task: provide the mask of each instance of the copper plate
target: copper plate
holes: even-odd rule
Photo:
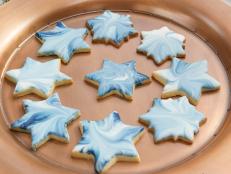
[[[131,15],[135,28],[140,31],[149,30],[163,26],[167,26],[176,31],[186,36],[186,61],[191,62],[202,59],[207,59],[209,64],[209,73],[222,83],[220,91],[203,94],[197,108],[207,116],[207,122],[201,128],[192,145],[187,145],[180,142],[166,142],[156,145],[153,141],[152,135],[146,131],[143,137],[136,145],[141,157],[141,163],[119,162],[106,173],[110,174],[127,173],[131,174],[156,173],[186,174],[193,173],[226,173],[231,170],[230,161],[231,163],[231,137],[230,133],[231,127],[229,119],[229,104],[231,69],[230,49],[231,31],[229,24],[231,20],[231,8],[221,1],[213,0],[208,2],[179,0],[175,1],[167,0],[163,1],[153,0],[146,1],[130,0],[81,0],[77,1],[71,0],[50,1],[36,0],[13,0],[0,7],[0,21],[1,25],[0,36],[0,56],[1,86],[0,148],[1,152],[0,163],[0,173],[47,173],[51,174],[72,173],[94,173],[93,161],[81,159],[71,159],[70,154],[72,149],[80,138],[79,120],[89,119],[93,120],[102,118],[114,110],[120,112],[123,121],[129,124],[139,125],[137,117],[150,108],[153,98],[160,97],[162,86],[155,81],[148,85],[135,89],[133,101],[129,102],[118,97],[112,96],[100,101],[96,100],[97,90],[84,82],[84,75],[100,68],[104,58],[109,58],[119,63],[133,59],[137,60],[137,70],[150,76],[153,70],[169,67],[169,61],[160,66],[155,65],[152,60],[148,59],[144,56],[136,53],[136,48],[140,42],[140,36],[136,37],[126,42],[118,49],[110,45],[98,44],[92,44],[90,35],[85,39],[91,45],[91,53],[76,54],[68,65],[62,65],[61,70],[74,78],[74,85],[56,88],[64,105],[79,108],[82,114],[80,118],[68,127],[72,142],[65,144],[54,141],[49,141],[36,152],[30,150],[30,135],[9,131],[9,123],[23,115],[22,100],[28,98],[35,100],[41,100],[37,96],[29,95],[17,99],[12,96],[14,85],[4,79],[4,72],[9,69],[21,67],[27,55],[39,61],[47,61],[55,57],[37,57],[36,53],[41,44],[34,37],[34,32],[47,28],[52,27],[55,21],[62,20],[70,27],[84,27],[87,19],[91,18],[101,13],[103,9],[108,9]]]

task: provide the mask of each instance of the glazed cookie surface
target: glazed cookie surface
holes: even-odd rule
[[[88,74],[85,76],[85,80],[93,84],[98,86],[98,97],[101,98],[108,96],[112,94],[116,94],[129,100],[132,100],[132,95],[135,87],[150,82],[150,78],[147,76],[136,71],[136,62],[137,61],[133,60],[120,64],[115,63],[110,60],[106,59],[105,59],[103,63],[103,68],[95,72]]]
[[[157,64],[161,64],[162,63],[168,59],[172,59],[174,57],[185,57],[185,53],[184,46],[185,38],[183,35],[176,33],[168,28],[169,27],[160,27],[162,28],[150,31],[142,31],[141,34],[142,40],[141,45],[137,48],[137,52],[143,53],[144,54],[153,59]]]
[[[153,133],[154,141],[157,143],[166,140],[172,139],[175,141],[179,139],[192,144],[194,138],[194,134],[199,133],[199,127],[202,123],[206,121],[206,119],[202,113],[196,110],[194,106],[189,103],[187,97],[184,96],[177,99],[167,99],[163,100],[159,99],[154,99],[152,108],[148,112],[144,114],[139,117],[140,122],[147,124],[149,128]]]
[[[22,68],[18,69],[15,69],[7,71],[5,77],[9,80],[16,84],[15,90],[14,91],[14,95],[17,96],[22,96],[27,94],[32,93],[36,94],[44,98],[48,97],[53,93],[55,86],[63,85],[72,83],[72,78],[59,71],[61,63],[59,59],[52,60],[44,63],[34,60],[33,59],[28,57],[25,62]]]
[[[61,59],[63,63],[68,63],[74,53],[90,52],[90,48],[89,46],[83,39],[87,36],[88,32],[86,28],[71,28],[67,27],[61,22],[57,22],[55,28],[51,30],[45,31],[37,32],[35,36],[39,39],[40,42],[42,42],[42,45],[38,52],[39,55],[42,56],[56,55],[57,56]]]
[[[15,121],[11,124],[11,130],[22,132],[26,132],[31,134],[32,142],[32,149],[35,150],[50,139],[54,139],[63,142],[69,142],[69,135],[67,130],[67,126],[70,122],[79,117],[80,113],[79,109],[75,109],[63,106],[60,101],[59,97],[57,93],[47,99],[42,101],[38,101],[24,100],[23,105],[25,111],[25,115],[24,115],[19,119]]]
[[[162,97],[164,98],[173,97],[171,96],[182,95],[180,96],[186,95],[191,103],[195,105],[197,104],[201,96],[201,92],[204,91],[209,91],[216,90],[220,88],[220,83],[208,74],[208,64],[206,60],[203,60],[192,63],[188,63],[179,59],[175,58],[173,60],[170,68],[162,70],[158,70],[153,73],[153,76],[156,80],[165,85],[162,93]]]
[[[74,148],[72,152],[72,157],[89,158],[94,158],[95,162],[95,169],[97,173],[102,173],[108,170],[112,165],[118,161],[139,161],[139,155],[134,145],[134,144],[141,136],[144,130],[144,128],[140,126],[135,126],[127,125],[122,122],[118,113],[114,111],[108,116],[102,120],[92,121],[86,121],[88,120],[81,121],[81,130],[82,136],[78,144]]]
[[[98,16],[93,19],[88,19],[87,24],[88,28],[91,30],[93,37],[93,41],[98,42],[110,43],[115,46],[118,47],[121,45],[124,40],[128,40],[131,36],[137,35],[138,33],[134,28],[129,15],[121,15],[117,13],[112,12],[108,10],[106,10],[103,14]]]

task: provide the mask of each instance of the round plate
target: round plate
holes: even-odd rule
[[[169,4],[156,3],[159,7],[153,5],[152,10],[147,10],[148,2],[146,8],[137,2],[130,3],[135,5],[128,9],[126,6],[127,2],[122,5],[114,7],[116,1],[111,1],[107,3],[102,3],[98,10],[93,11],[86,3],[75,3],[71,1],[66,7],[66,10],[71,9],[72,13],[63,14],[64,9],[58,11],[51,7],[38,18],[27,23],[21,19],[25,24],[21,26],[23,31],[17,31],[17,23],[14,32],[18,33],[17,37],[13,37],[14,33],[9,31],[5,33],[10,36],[0,53],[5,56],[1,59],[1,75],[2,79],[1,88],[1,102],[2,130],[5,135],[5,139],[1,138],[3,148],[17,158],[21,162],[26,161],[36,165],[41,165],[37,168],[42,172],[47,167],[52,168],[49,172],[60,171],[80,173],[94,173],[94,168],[93,161],[75,158],[70,158],[71,151],[80,138],[79,121],[87,119],[90,120],[102,119],[111,112],[115,110],[119,112],[123,121],[128,124],[141,125],[138,121],[138,116],[146,112],[151,106],[153,98],[160,97],[163,86],[152,79],[152,83],[135,89],[132,102],[119,98],[115,96],[111,96],[99,101],[96,99],[97,95],[97,89],[84,82],[84,76],[89,73],[101,68],[102,62],[104,58],[108,58],[118,63],[122,63],[130,60],[135,59],[137,63],[137,70],[150,76],[154,70],[161,69],[169,67],[170,61],[169,61],[158,67],[151,59],[148,59],[143,55],[136,53],[136,49],[140,43],[140,36],[135,37],[124,43],[120,48],[116,48],[110,45],[100,44],[92,44],[90,34],[86,39],[87,43],[91,46],[91,53],[75,54],[69,64],[61,66],[61,71],[67,74],[73,78],[74,84],[68,86],[58,87],[56,89],[60,96],[62,103],[67,106],[77,108],[81,110],[81,117],[72,123],[68,128],[71,139],[70,144],[65,144],[54,141],[50,141],[45,144],[36,152],[31,152],[31,142],[30,135],[22,133],[12,132],[8,130],[9,124],[14,120],[19,118],[23,115],[22,102],[23,99],[41,100],[42,99],[34,95],[28,95],[18,98],[12,96],[15,85],[4,79],[4,74],[6,70],[17,68],[21,67],[28,56],[40,61],[47,61],[56,58],[55,56],[45,57],[37,57],[37,50],[41,45],[31,32],[33,27],[35,32],[39,28],[48,29],[54,27],[53,23],[57,19],[65,17],[63,21],[68,27],[84,27],[86,20],[94,17],[100,14],[104,8],[114,10],[122,14],[129,14],[133,22],[135,28],[139,31],[156,29],[161,27],[166,26],[175,31],[182,34],[186,37],[186,56],[185,61],[192,62],[203,59],[208,61],[209,74],[216,78],[222,84],[220,90],[215,92],[203,93],[198,105],[197,109],[205,114],[207,121],[201,128],[192,145],[188,145],[181,142],[173,142],[169,141],[158,144],[154,144],[152,134],[146,130],[144,135],[136,145],[141,158],[141,163],[119,162],[110,169],[107,173],[154,173],[159,172],[180,164],[183,165],[186,159],[196,160],[201,156],[195,157],[206,147],[210,147],[211,142],[215,139],[228,115],[227,111],[229,104],[229,82],[225,68],[229,66],[227,59],[218,51],[222,47],[213,44],[213,37],[217,35],[217,40],[222,40],[223,33],[219,33],[214,26],[211,29],[210,23],[201,25],[199,18],[196,24],[188,21],[193,15],[178,20],[169,16],[170,11],[165,11]],[[8,169],[14,171],[13,167],[21,166],[11,161],[3,160],[10,166]],[[172,4],[176,8],[175,15],[181,11],[178,9],[181,4]],[[7,9],[17,2],[12,1],[3,8]],[[10,46],[7,43],[13,43],[16,39],[19,46]],[[31,167],[22,169],[24,173],[32,171]],[[41,2],[36,4],[47,9],[46,5]],[[82,7],[83,13],[76,11],[77,7]],[[200,27],[208,33],[200,33]],[[93,5],[98,1],[94,1],[90,3]],[[48,22],[53,22],[47,26],[46,26]],[[57,5],[62,7],[62,3]],[[225,50],[227,55],[229,50]],[[227,62],[223,66],[222,62]],[[3,170],[8,168],[5,166]]]

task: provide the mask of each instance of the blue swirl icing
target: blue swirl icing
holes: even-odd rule
[[[6,72],[6,78],[14,83],[16,83],[16,85],[14,93],[15,96],[20,96],[25,95],[29,93],[34,93],[40,96],[45,98],[49,97],[52,93],[54,89],[55,85],[56,86],[72,83],[72,80],[70,77],[63,73],[59,71],[61,62],[57,59],[49,61],[43,63],[32,59],[32,58],[28,57],[25,62],[22,68],[10,70]]]
[[[197,111],[195,107],[189,103],[187,97],[184,96],[177,99],[168,99],[164,100],[160,99],[156,99],[153,101],[153,105],[151,109],[146,113],[140,116],[139,120],[149,125],[149,129],[154,130],[153,135],[155,142],[158,142],[169,139],[177,140],[180,139],[190,143],[192,143],[194,138],[194,134],[199,133],[199,127],[206,119],[203,113]]]
[[[24,100],[23,103],[24,109],[26,113],[19,119],[15,121],[11,124],[11,129],[16,131],[20,131],[24,132],[31,133],[32,141],[32,149],[35,150],[40,146],[51,138],[64,142],[69,142],[70,138],[67,129],[67,124],[78,117],[80,114],[79,110],[63,106],[60,101],[59,97],[56,92],[54,95],[45,100],[39,101]]]
[[[98,91],[98,96],[101,97],[109,95],[113,93],[115,93],[128,99],[131,99],[133,92],[135,86],[139,86],[142,85],[150,80],[149,77],[136,71],[136,61],[134,60],[126,62],[122,64],[118,64],[111,61],[112,60],[105,59],[103,63],[103,65],[102,69],[92,73],[86,75],[85,78],[88,81],[99,86]]]
[[[168,28],[169,27],[163,27],[161,28],[156,30],[148,31],[143,31],[142,30],[141,35],[143,39],[141,44],[137,49],[137,51],[143,53],[147,54],[147,56],[152,57],[157,64],[159,64],[163,63],[166,59],[176,57],[184,57],[185,55],[184,44],[185,38],[183,35],[176,33]]]
[[[73,157],[83,157],[84,154],[88,156],[93,156],[95,160],[95,169],[97,173],[105,172],[103,171],[117,161],[115,159],[119,160],[123,160],[122,157],[130,158],[139,161],[139,156],[137,151],[133,143],[141,134],[144,130],[144,128],[139,126],[135,126],[127,125],[122,122],[118,113],[114,111],[108,116],[102,120],[92,121],[86,121],[88,120],[81,121],[81,128],[82,136],[78,144],[74,148],[72,152]]]
[[[90,48],[89,45],[82,39],[87,36],[88,32],[86,28],[78,28],[78,29],[66,27],[63,22],[57,22],[55,28],[51,30],[47,31],[45,31],[37,32],[35,36],[43,43],[42,47],[39,49],[38,54],[41,55],[45,56],[52,55],[56,55],[61,58],[61,59],[64,63],[68,63],[74,53],[86,52],[90,52]]]
[[[88,26],[91,30],[93,34],[93,41],[102,40],[106,42],[104,43],[108,43],[112,42],[115,46],[120,46],[121,43],[127,38],[132,35],[137,34],[137,31],[132,27],[133,25],[130,19],[130,15],[121,15],[117,13],[114,13],[108,10],[106,10],[103,14],[87,21]]]
[[[153,73],[154,78],[155,78],[159,81],[165,85],[162,93],[162,97],[170,97],[176,95],[186,95],[189,99],[191,103],[195,104],[199,101],[201,94],[202,91],[208,91],[215,90],[220,88],[220,83],[208,74],[208,64],[206,60],[203,60],[192,63],[188,63],[179,59],[175,58],[173,60],[170,68],[162,70],[158,70]]]

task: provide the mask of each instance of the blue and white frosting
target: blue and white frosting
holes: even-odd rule
[[[137,61],[133,60],[120,64],[115,63],[110,60],[106,59],[105,59],[103,63],[103,65],[102,69],[92,73],[86,75],[85,78],[88,81],[99,86],[98,89],[98,96],[101,97],[116,93],[117,94],[128,99],[131,99],[135,86],[139,86],[144,84],[145,83],[150,81],[149,77],[136,71],[136,62]]]
[[[138,52],[145,53],[148,57],[152,57],[157,64],[161,64],[162,63],[166,60],[170,58],[177,57],[184,57],[185,55],[184,45],[185,37],[182,35],[175,32],[171,30],[167,27],[163,27],[161,28],[156,30],[148,31],[142,31],[141,34],[142,39],[143,39],[141,44],[137,49]]]
[[[192,104],[197,104],[201,96],[201,92],[204,91],[210,91],[215,90],[220,88],[220,83],[208,74],[208,64],[206,60],[203,60],[192,63],[188,63],[179,59],[175,58],[173,60],[170,68],[161,70],[158,70],[153,73],[154,78],[156,79],[165,85],[162,93],[162,97],[169,97],[177,95],[186,95]]]
[[[14,83],[16,83],[16,86],[14,91],[14,95],[17,96],[22,96],[31,93],[33,93],[45,98],[49,97],[53,92],[55,87],[56,86],[73,83],[72,82],[72,78],[59,71],[61,63],[59,59],[57,59],[49,61],[43,63],[32,59],[32,58],[28,57],[25,62],[22,68],[10,70],[6,72],[6,78]]]
[[[7,2],[9,0],[0,0],[0,5],[1,5]]]
[[[93,36],[93,41],[103,41],[106,43],[111,43],[116,46],[120,46],[122,42],[130,36],[137,34],[137,32],[134,28],[129,15],[121,15],[117,13],[114,13],[108,10],[106,10],[103,14],[98,16],[93,19],[89,19],[87,22],[88,27],[91,29]]]
[[[38,50],[38,54],[42,56],[57,55],[63,62],[64,63],[68,63],[74,53],[86,52],[90,52],[90,48],[89,46],[83,39],[87,36],[88,32],[86,28],[71,28],[67,27],[61,22],[57,22],[55,28],[51,30],[45,31],[37,32],[35,36],[43,43],[42,47]]]
[[[80,116],[80,111],[77,109],[70,108],[62,105],[60,101],[59,97],[56,92],[54,95],[45,100],[39,101],[24,100],[23,103],[25,114],[19,119],[15,121],[11,125],[11,130],[26,132],[31,133],[32,141],[32,149],[35,150],[40,146],[51,138],[58,140],[62,142],[69,142],[70,138],[67,129],[67,125],[73,120]]]
[[[119,160],[123,160],[120,158],[126,157],[125,160],[130,158],[134,160],[139,161],[139,155],[133,143],[139,139],[136,137],[140,137],[144,130],[144,128],[140,126],[135,126],[127,125],[122,122],[118,113],[114,111],[108,116],[102,120],[94,121],[89,121],[85,120],[80,122],[81,126],[82,136],[78,144],[74,148],[72,152],[72,157],[84,157],[84,155],[90,155],[94,157],[95,165],[95,169],[97,173],[102,173],[110,166]]]
[[[152,108],[146,113],[140,116],[139,120],[149,125],[149,129],[153,130],[153,135],[155,142],[158,142],[170,139],[176,140],[180,139],[189,143],[193,143],[194,135],[199,132],[199,127],[206,119],[201,112],[197,111],[195,107],[189,103],[187,97],[184,96],[177,99],[167,99],[163,100],[159,99],[154,99]]]

